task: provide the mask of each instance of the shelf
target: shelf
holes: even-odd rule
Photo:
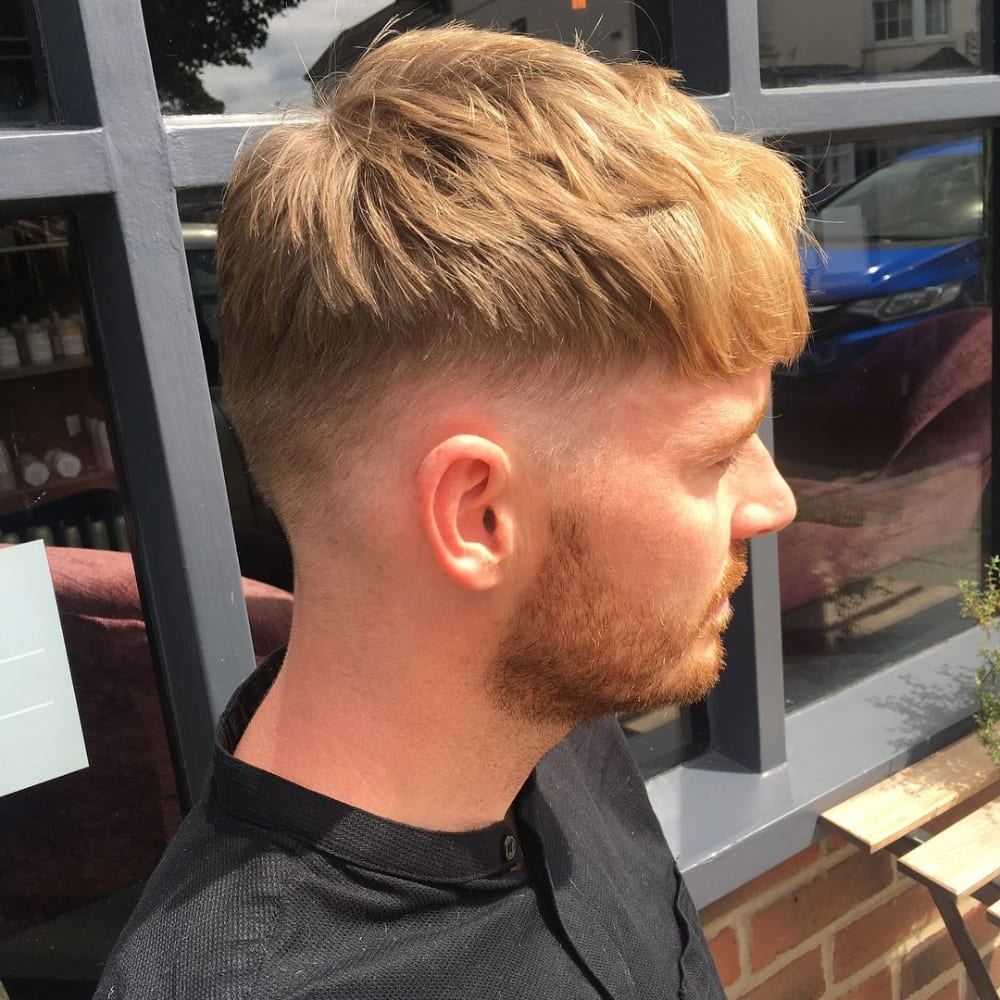
[[[0,246],[0,254],[18,253],[22,252],[40,250],[64,249],[69,246],[69,242],[64,240],[29,244],[16,244]],[[0,61],[2,61],[3,56],[0,56]]]
[[[93,362],[90,356],[80,356],[38,365],[22,365],[16,368],[6,369],[0,369],[0,381],[4,380],[29,378],[57,373],[92,366]]]
[[[90,469],[79,476],[68,479],[54,476],[46,483],[39,487],[29,488],[27,487],[0,493],[0,516],[18,514],[22,514],[32,509],[66,497],[92,489],[119,489],[119,481],[115,472],[110,470]]]

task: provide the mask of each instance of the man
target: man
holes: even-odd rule
[[[100,997],[722,998],[697,918],[612,714],[693,701],[717,681],[731,594],[744,574],[747,539],[786,525],[795,503],[756,433],[768,405],[771,366],[800,352],[807,324],[797,256],[802,201],[796,174],[771,151],[724,133],[655,66],[607,65],[575,49],[527,37],[453,27],[401,34],[363,56],[311,123],[277,127],[239,159],[219,228],[221,362],[226,399],[256,478],[285,525],[295,560],[296,601],[290,642],[243,685],[220,722],[213,780],[156,871],[101,980]]]

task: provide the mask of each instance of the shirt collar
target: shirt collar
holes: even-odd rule
[[[291,837],[327,855],[356,866],[404,878],[437,883],[467,883],[508,872],[523,860],[522,848],[505,822],[495,823],[481,829],[459,833],[433,831],[391,821],[303,787],[235,758],[233,753],[248,724],[278,675],[286,650],[281,649],[271,654],[234,694],[216,729],[212,798],[226,812],[285,837]]]

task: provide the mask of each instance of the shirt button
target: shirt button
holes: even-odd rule
[[[502,847],[504,859],[508,862],[513,861],[517,853],[517,842],[515,837],[509,834],[504,838]]]

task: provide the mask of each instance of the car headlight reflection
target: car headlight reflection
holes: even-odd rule
[[[847,312],[870,316],[885,321],[903,318],[942,308],[952,303],[961,294],[962,282],[932,285],[895,294],[895,295],[857,300],[845,308]]]

